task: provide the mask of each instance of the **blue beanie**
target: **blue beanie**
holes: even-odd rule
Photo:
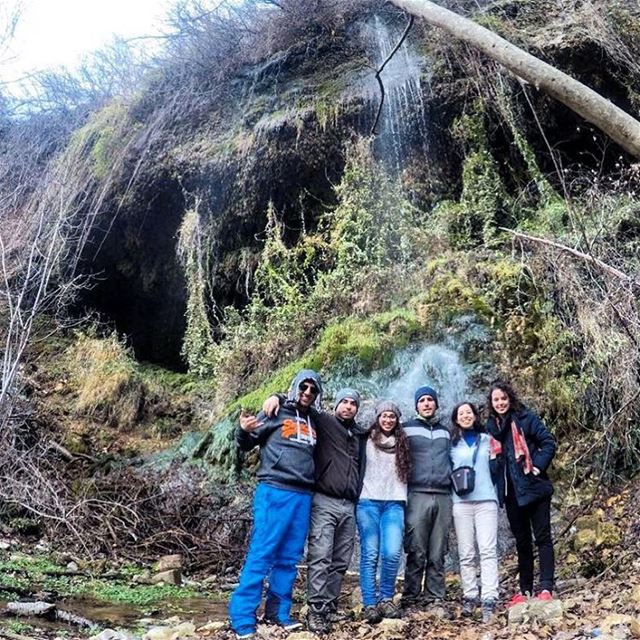
[[[423,396],[428,395],[434,399],[437,409],[439,404],[438,401],[438,396],[436,391],[432,387],[426,386],[420,386],[416,391],[414,395],[414,400],[416,407],[419,399]]]
[[[361,401],[361,397],[357,390],[350,388],[342,388],[335,394],[334,403],[334,410],[339,405],[341,401],[348,398],[353,400],[359,410]]]

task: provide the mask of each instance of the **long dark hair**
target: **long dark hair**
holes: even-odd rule
[[[395,460],[397,475],[401,482],[407,483],[410,471],[410,455],[408,438],[403,428],[401,426],[398,418],[397,423],[393,430],[389,435],[395,436]],[[379,425],[379,418],[370,426],[369,435],[374,445],[381,450],[385,448],[382,442],[382,437],[386,436]]]
[[[500,417],[495,411],[492,404],[492,395],[494,390],[500,390],[508,396],[510,404],[510,410],[519,411],[523,408],[523,405],[517,394],[509,382],[502,380],[495,380],[491,385],[489,391],[487,404],[489,415],[496,418]]]
[[[484,433],[485,429],[481,421],[479,411],[475,404],[465,401],[463,401],[456,405],[453,410],[451,416],[451,431],[452,445],[456,445],[460,441],[462,434],[465,430],[457,424],[457,418],[458,410],[463,406],[468,405],[471,409],[475,417],[475,419],[471,430],[477,434]]]

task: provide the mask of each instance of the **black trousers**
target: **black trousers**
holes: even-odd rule
[[[538,551],[540,570],[539,589],[553,591],[554,580],[555,562],[550,520],[550,498],[543,499],[522,507],[518,505],[512,490],[505,498],[506,511],[511,530],[515,538],[518,560],[519,580],[521,593],[533,594],[534,576],[534,560],[532,540],[532,531]]]

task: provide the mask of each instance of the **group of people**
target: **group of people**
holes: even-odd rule
[[[553,437],[537,415],[523,405],[508,382],[497,381],[490,387],[488,398],[489,418],[484,426],[474,403],[462,402],[454,408],[449,426],[438,417],[438,394],[431,386],[422,386],[414,392],[416,415],[403,423],[398,404],[386,399],[376,405],[373,423],[364,428],[355,421],[362,401],[356,389],[344,388],[335,395],[332,412],[322,411],[322,385],[318,373],[304,369],[295,376],[287,395],[270,396],[257,416],[241,414],[235,442],[244,451],[260,446],[260,462],[253,509],[253,528],[245,562],[228,608],[232,627],[239,639],[254,636],[264,584],[268,578],[263,619],[291,631],[303,625],[291,617],[293,587],[307,538],[307,628],[314,633],[328,633],[332,624],[344,618],[337,608],[342,582],[354,549],[356,526],[360,542],[360,582],[365,619],[374,625],[385,617],[397,618],[407,609],[441,606],[446,594],[444,565],[450,526],[453,518],[458,548],[463,600],[461,615],[472,615],[480,606],[484,622],[491,619],[498,599],[498,561],[497,550],[498,506],[504,506],[516,544],[520,589],[508,604],[516,604],[534,596],[543,600],[553,598],[554,554],[550,521],[550,500],[553,488],[546,472],[557,449]],[[403,548],[406,554],[403,592],[399,603],[394,597]],[[533,538],[538,549],[540,573],[537,595],[534,591]],[[476,545],[480,561],[480,582],[476,570]]]

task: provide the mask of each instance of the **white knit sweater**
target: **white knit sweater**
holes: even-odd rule
[[[377,448],[369,437],[366,444],[366,463],[365,474],[360,499],[388,501],[407,501],[407,485],[398,478],[396,467],[396,453],[387,453]],[[394,442],[394,436],[387,438],[383,436],[381,444],[391,446]]]

